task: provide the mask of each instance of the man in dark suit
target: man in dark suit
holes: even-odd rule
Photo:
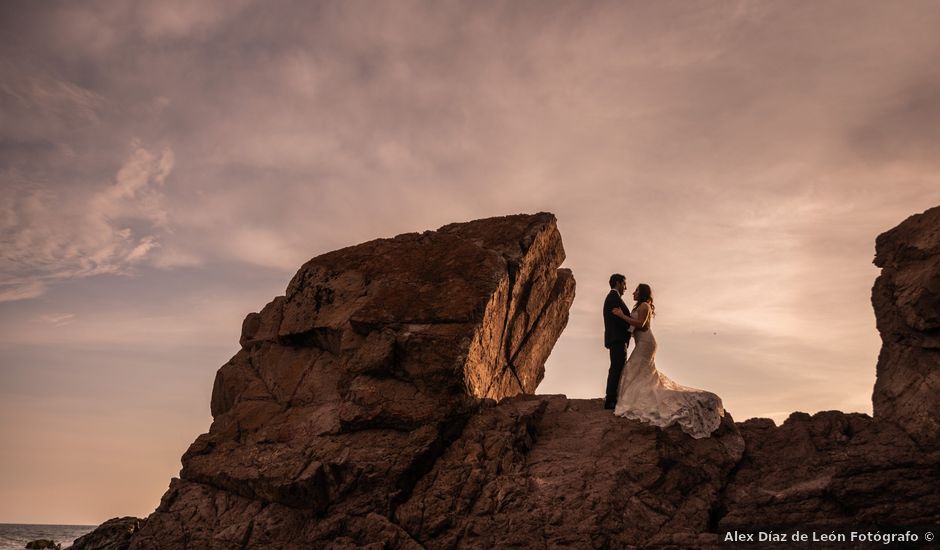
[[[604,328],[604,346],[609,349],[610,357],[610,364],[606,388],[605,403],[605,409],[614,409],[616,404],[619,382],[626,360],[626,351],[630,335],[630,325],[616,314],[614,310],[619,309],[620,315],[630,315],[630,310],[621,298],[626,288],[625,275],[615,273],[610,277],[609,282],[611,289],[605,300],[603,308]]]

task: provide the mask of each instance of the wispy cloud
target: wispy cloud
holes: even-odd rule
[[[0,302],[24,300],[40,296],[45,292],[46,288],[45,284],[40,281],[14,281],[10,282],[4,281],[0,286]]]
[[[30,71],[6,59],[0,63],[4,78],[0,85],[0,96],[7,105],[10,113],[27,112],[33,116],[33,127],[42,119],[56,118],[68,124],[99,123],[100,119],[99,114],[106,101],[100,94],[70,81],[57,78],[43,71]]]
[[[0,301],[20,300],[40,296],[48,285],[66,279],[104,274],[128,274],[134,266],[148,261],[154,248],[160,247],[160,234],[169,229],[169,219],[161,189],[174,164],[173,152],[168,148],[153,152],[136,142],[131,144],[132,151],[111,183],[89,190],[31,184],[22,184],[7,190],[0,198],[0,275],[2,282]]]
[[[55,326],[60,326],[68,324],[75,319],[75,314],[71,313],[60,312],[58,313],[52,313],[40,315],[37,320],[43,323]]]

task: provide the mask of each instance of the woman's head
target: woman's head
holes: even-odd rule
[[[640,283],[636,288],[633,294],[633,298],[635,299],[637,303],[648,303],[652,309],[653,307],[653,296],[651,288],[648,284]]]

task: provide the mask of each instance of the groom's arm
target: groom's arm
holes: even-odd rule
[[[637,308],[635,312],[639,318],[635,318],[631,316],[627,317],[627,316],[622,317],[627,323],[636,328],[641,329],[645,329],[650,315],[650,310],[648,305],[644,304],[640,304]]]
[[[613,301],[614,315],[624,320],[629,322],[628,317],[631,313],[630,308],[623,302],[622,298],[616,297]],[[614,298],[614,296],[612,295],[609,297]]]
[[[629,323],[631,319],[628,315],[626,315],[619,305],[618,307],[613,308],[612,313],[616,316],[620,318]]]

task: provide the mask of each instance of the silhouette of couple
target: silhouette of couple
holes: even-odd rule
[[[655,364],[657,344],[650,327],[655,311],[652,290],[648,284],[639,284],[633,292],[635,305],[632,311],[622,300],[626,287],[626,277],[618,273],[611,275],[609,282],[611,289],[604,302],[604,343],[610,353],[610,365],[606,387],[605,408],[613,410],[615,415],[637,420],[660,427],[678,424],[683,431],[695,438],[708,437],[719,425],[724,412],[721,400],[716,394],[678,384],[657,370]],[[634,349],[627,359],[627,349],[631,336],[634,341]]]

